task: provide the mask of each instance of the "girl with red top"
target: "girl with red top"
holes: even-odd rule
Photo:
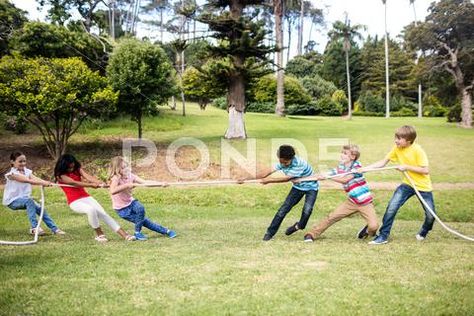
[[[65,194],[70,208],[75,212],[87,215],[90,226],[95,230],[96,235],[95,239],[99,242],[107,242],[107,239],[99,224],[99,219],[105,222],[111,229],[119,234],[124,239],[130,241],[135,240],[135,237],[130,235],[122,229],[116,221],[106,213],[102,206],[92,197],[85,191],[84,187],[98,188],[105,187],[104,183],[100,181],[95,177],[87,173],[81,168],[81,164],[77,161],[75,157],[69,154],[63,154],[57,162],[55,168],[55,177],[60,184],[72,185],[76,187],[61,187]]]

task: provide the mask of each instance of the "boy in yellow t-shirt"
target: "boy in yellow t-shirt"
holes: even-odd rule
[[[358,170],[363,171],[364,169],[379,168],[385,166],[389,161],[399,163],[398,170],[403,171],[407,171],[409,176],[413,179],[415,185],[423,198],[435,213],[435,208],[432,191],[432,186],[429,173],[428,160],[426,154],[419,144],[414,144],[417,135],[414,126],[403,126],[398,128],[395,134],[395,145],[384,159]],[[388,205],[383,218],[383,223],[379,231],[379,235],[372,241],[368,244],[378,245],[387,243],[395,217],[398,211],[407,200],[416,194],[408,179],[404,176],[403,182],[395,191]],[[425,220],[420,230],[416,236],[417,240],[424,240],[433,226],[434,218],[428,210],[422,205],[425,212]]]

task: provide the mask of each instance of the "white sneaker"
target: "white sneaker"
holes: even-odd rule
[[[418,235],[417,233],[416,238],[418,241],[422,241],[425,240],[426,237],[424,237],[419,234]]]
[[[44,230],[40,227],[38,229],[38,236],[42,236],[46,234],[45,233]],[[36,231],[36,228],[31,228],[29,232],[30,232],[31,235],[35,235]]]

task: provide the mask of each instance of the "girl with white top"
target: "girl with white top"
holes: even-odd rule
[[[31,198],[32,189],[31,185],[36,185],[49,186],[53,183],[41,179],[33,175],[32,170],[26,168],[26,156],[22,153],[17,151],[12,153],[10,156],[11,170],[5,174],[6,182],[4,191],[2,204],[13,210],[17,210],[26,209],[31,228],[29,232],[33,235],[35,234],[38,223],[36,215],[41,214],[41,206]],[[48,228],[52,230],[52,234],[63,235],[66,233],[58,228],[53,220],[49,215],[46,210],[44,210],[43,219]],[[44,235],[45,231],[40,227],[38,229],[38,235]]]

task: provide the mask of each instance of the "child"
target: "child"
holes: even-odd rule
[[[390,161],[399,163],[398,170],[403,171],[407,171],[409,176],[413,179],[415,185],[423,198],[435,213],[435,208],[428,165],[428,160],[426,154],[419,144],[414,144],[417,135],[414,126],[403,126],[398,128],[395,134],[395,145],[385,158],[361,170],[384,167]],[[368,244],[377,245],[388,243],[388,238],[396,215],[401,206],[411,197],[416,194],[408,179],[404,177],[404,181],[395,191],[388,205],[383,218],[383,224],[379,231],[379,235],[372,241]],[[425,212],[425,219],[423,224],[416,237],[417,240],[422,241],[427,237],[428,232],[432,229],[434,222],[434,218],[426,208],[422,205]]]
[[[22,153],[17,151],[12,153],[10,157],[11,168],[9,172],[5,174],[6,182],[3,198],[3,204],[13,210],[26,209],[29,221],[31,225],[30,234],[34,235],[36,232],[36,228],[38,225],[36,214],[40,215],[41,211],[41,206],[32,199],[31,196],[32,191],[31,184],[36,185],[49,186],[53,183],[40,179],[33,175],[32,170],[26,168],[26,156]],[[58,228],[53,220],[44,209],[43,218],[44,222],[51,230],[53,234],[59,235],[63,235],[66,233]],[[38,229],[38,235],[44,235],[45,231],[40,227]]]
[[[63,154],[57,162],[55,168],[55,176],[59,183],[76,186],[74,187],[61,187],[65,194],[70,208],[75,212],[87,215],[90,226],[95,230],[96,235],[95,240],[99,242],[106,242],[108,241],[101,228],[98,219],[102,219],[112,230],[116,232],[124,239],[128,241],[132,241],[136,238],[126,233],[113,218],[109,216],[98,202],[85,191],[84,187],[90,187],[95,188],[104,187],[104,184],[100,182],[97,178],[88,174],[81,168],[81,164],[77,161],[75,157],[69,154]]]
[[[319,185],[317,181],[307,181],[309,182],[294,183],[285,201],[275,215],[263,238],[264,242],[271,240],[278,230],[283,220],[289,211],[305,196],[305,202],[302,211],[301,217],[299,221],[287,228],[285,234],[290,235],[299,230],[305,228],[313,209],[317,197]],[[278,148],[277,154],[279,161],[272,170],[266,170],[258,174],[256,178],[261,180],[261,184],[285,182],[295,178],[312,176],[313,172],[312,167],[305,161],[295,155],[295,151],[293,147],[289,145],[283,145]],[[273,179],[267,177],[278,171],[282,171],[287,177]]]
[[[363,175],[359,173],[348,175],[341,177],[337,177],[330,179],[343,185],[344,190],[348,193],[348,199],[341,204],[320,223],[312,228],[304,237],[304,242],[311,242],[322,234],[325,230],[338,221],[353,214],[358,212],[366,220],[368,225],[363,228],[358,234],[358,239],[363,239],[369,236],[374,236],[378,228],[376,213],[372,202],[373,198]],[[353,144],[343,146],[341,153],[339,166],[329,172],[328,176],[350,172],[351,170],[361,168],[361,164],[358,160],[360,156],[358,145]],[[310,177],[297,180],[297,182],[314,178]],[[325,176],[318,176],[316,179],[323,180]]]
[[[135,224],[135,236],[137,240],[147,240],[147,236],[141,232],[143,226],[151,230],[167,236],[172,239],[178,235],[173,231],[153,222],[145,217],[145,208],[140,202],[132,197],[132,190],[137,184],[147,183],[146,181],[135,175],[131,171],[128,164],[122,157],[119,156],[112,159],[109,173],[110,187],[110,192],[114,209],[120,217]],[[154,185],[159,186],[167,186],[167,183],[160,183],[156,184],[154,181]]]

